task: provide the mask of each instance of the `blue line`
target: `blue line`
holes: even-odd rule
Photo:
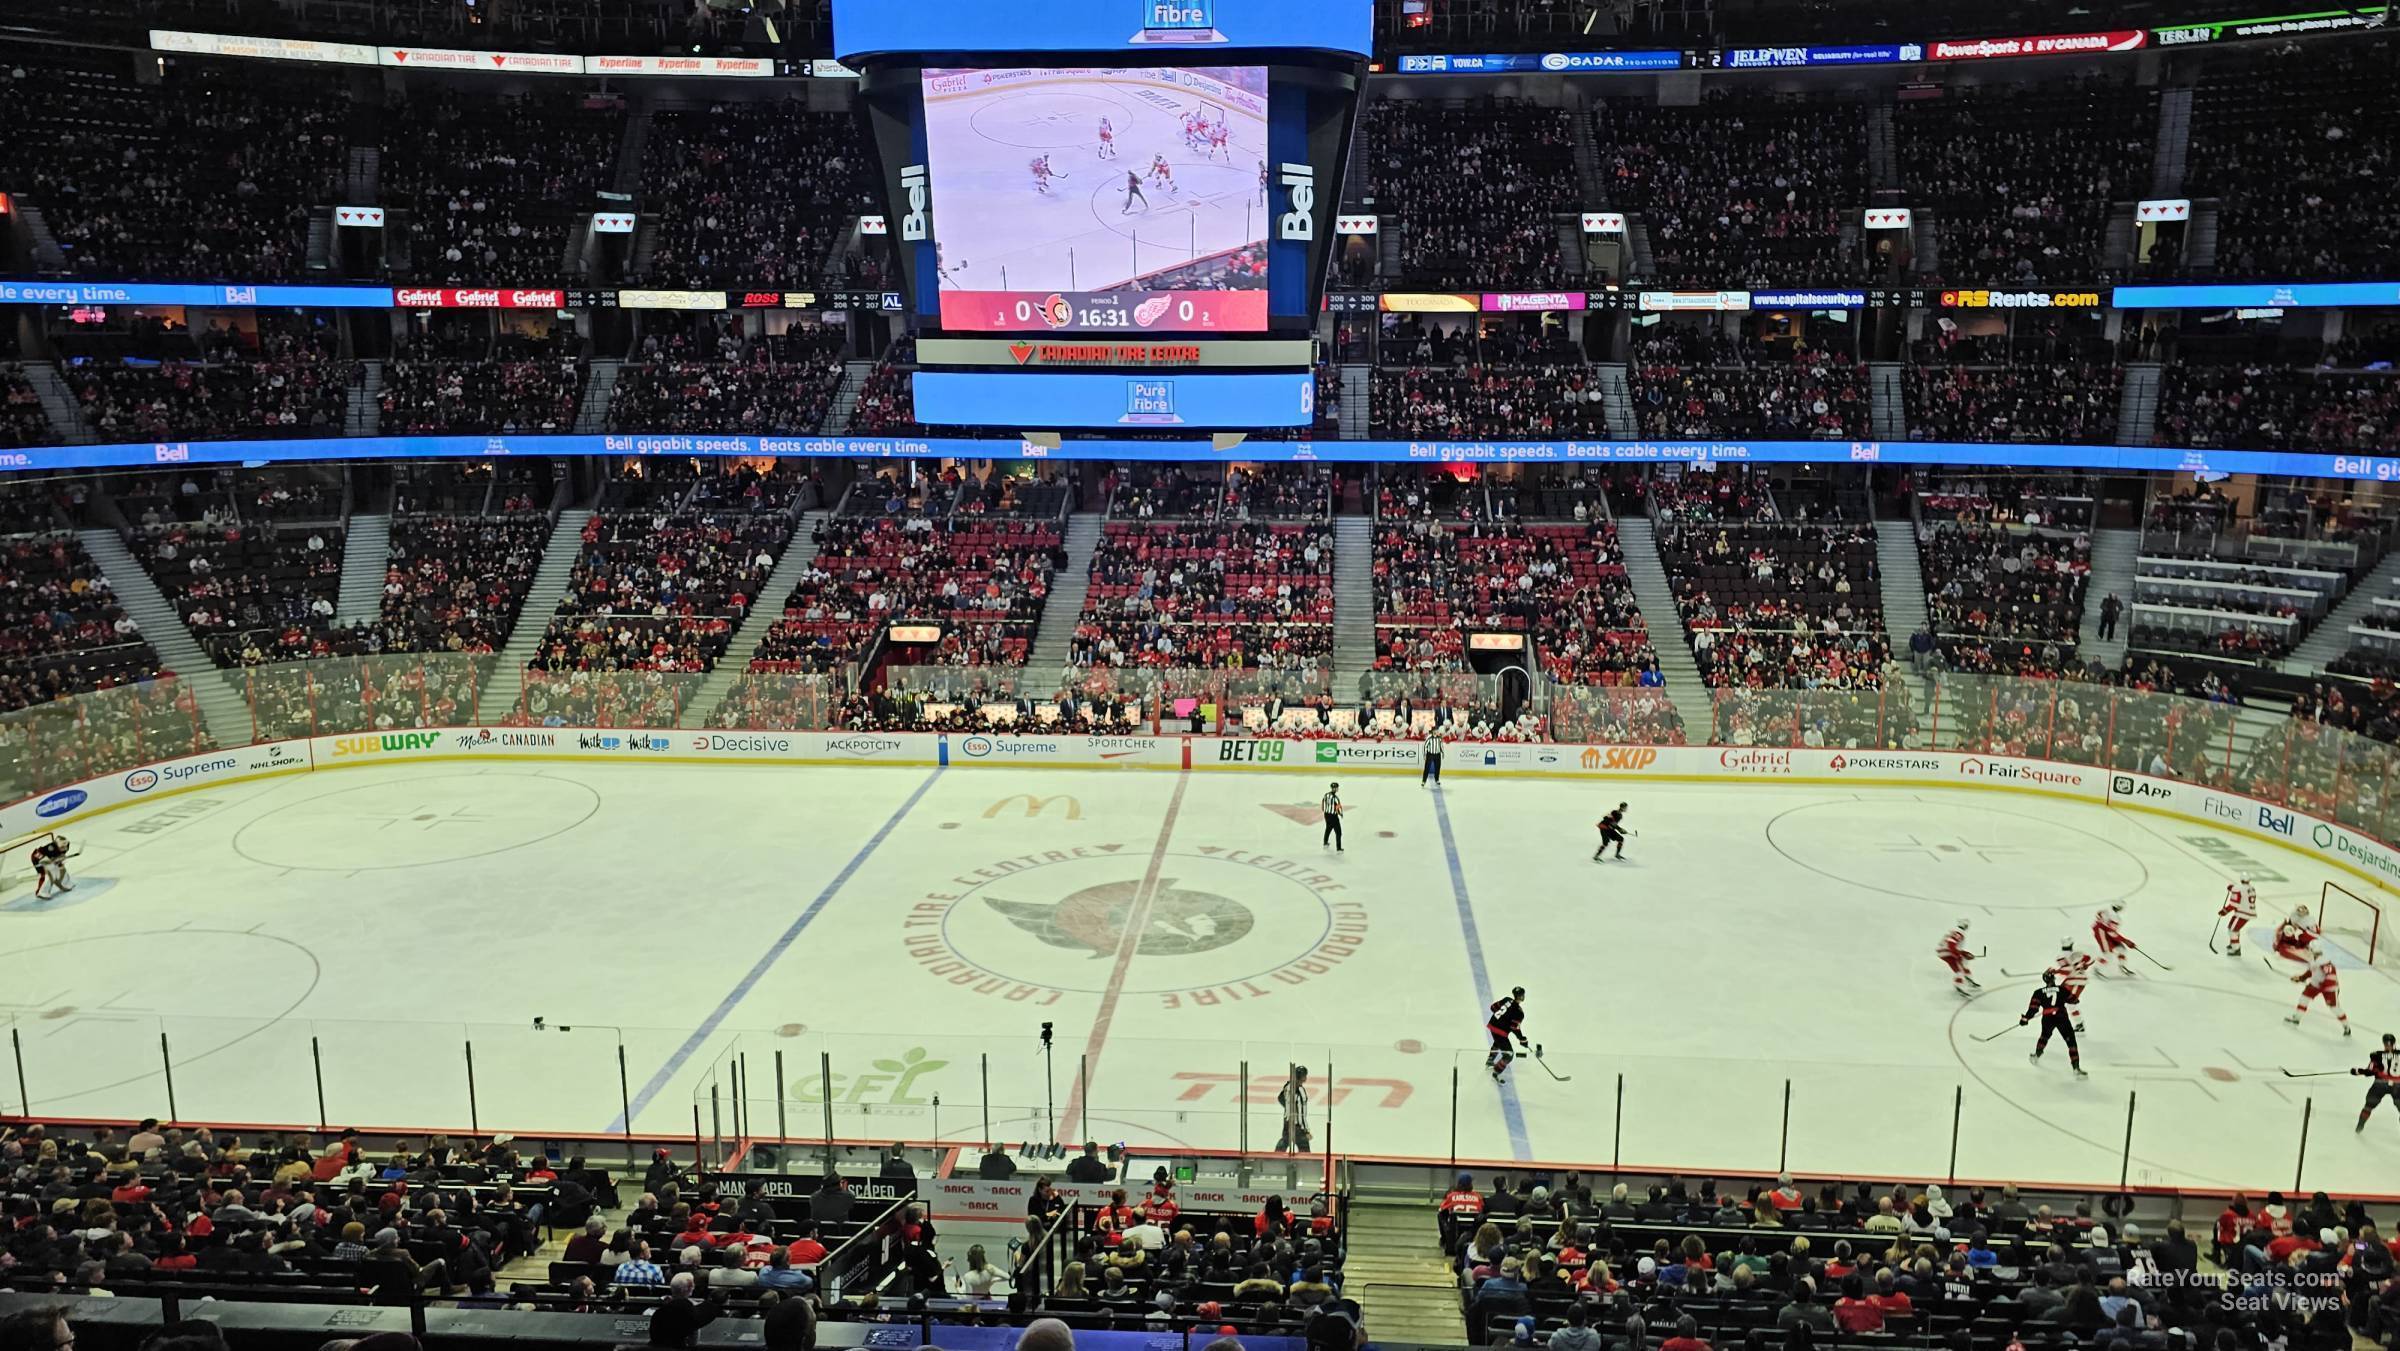
[[[1465,948],[1477,994],[1479,1016],[1488,1015],[1494,995],[1458,849],[1442,791],[1436,786],[1432,794]],[[1515,1161],[1528,1162],[1533,1158],[1522,1108],[1512,1083],[1497,1084]]]
[[[777,939],[707,1017],[631,1099],[630,1111],[635,1120],[686,1062],[710,1038],[810,924],[916,806],[944,771],[938,768],[922,782]],[[607,1128],[611,1134],[627,1130],[627,1117],[621,1113]]]

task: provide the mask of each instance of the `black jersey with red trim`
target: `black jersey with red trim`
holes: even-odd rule
[[[1510,1037],[1518,1035],[1524,1018],[1524,1012],[1520,1003],[1511,995],[1493,1002],[1487,1022],[1487,1031],[1497,1037]]]
[[[2027,1019],[2038,1015],[2045,1018],[2068,1016],[2073,1002],[2063,987],[2053,985],[2039,988],[2033,991],[2026,1012]]]
[[[2378,1050],[2369,1054],[2365,1068],[2357,1073],[2373,1077],[2379,1083],[2400,1086],[2400,1050]]]

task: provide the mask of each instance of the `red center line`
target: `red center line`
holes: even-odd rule
[[[1058,1143],[1071,1146],[1080,1143],[1084,1085],[1097,1068],[1130,967],[1147,926],[1171,836],[1190,776],[1179,773],[1147,868],[1130,907],[1116,953],[1114,965],[1087,1038],[1082,1073],[1073,1076],[1065,1109],[1060,1118]]]

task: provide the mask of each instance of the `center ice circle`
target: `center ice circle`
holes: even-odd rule
[[[938,926],[942,952],[912,947],[912,953],[930,969],[944,956],[996,977],[1069,991],[1103,991],[1119,961],[1126,962],[1125,992],[1142,993],[1202,989],[1277,978],[1279,984],[1301,983],[1317,973],[1325,949],[1352,950],[1364,913],[1319,868],[1242,854],[1170,852],[1160,860],[1155,881],[1147,879],[1148,857],[1128,852],[1039,863],[957,893]],[[1332,944],[1337,907],[1357,912],[1340,944]]]
[[[2048,910],[2129,895],[2147,884],[2147,868],[2137,857],[2105,837],[2058,821],[1977,802],[1952,802],[1887,798],[1819,802],[1780,813],[1769,822],[1766,838],[1790,863],[1848,885],[1899,897],[1996,909]]]
[[[337,872],[406,868],[483,857],[543,841],[578,826],[599,810],[600,796],[579,782],[537,774],[459,774],[400,777],[322,793],[265,814],[241,828],[232,843],[239,854],[263,866]]]

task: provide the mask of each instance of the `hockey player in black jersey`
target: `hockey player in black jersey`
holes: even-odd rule
[[[2053,1034],[2061,1037],[2067,1048],[2073,1072],[2080,1077],[2088,1077],[2080,1064],[2080,1055],[2074,1027],[2074,1009],[2069,995],[2059,984],[2055,971],[2044,971],[2042,986],[2033,993],[2025,1013],[2020,1019],[2021,1027],[2038,1015],[2042,1020],[2041,1034],[2028,1059],[2038,1064]]]
[[[2386,1033],[2382,1038],[2382,1049],[2370,1053],[2366,1066],[2352,1069],[2351,1074],[2369,1078],[2373,1081],[2357,1120],[2356,1131],[2363,1131],[2375,1108],[2388,1098],[2393,1102],[2395,1111],[2400,1111],[2400,1049],[2394,1034]]]
[[[1495,1082],[1503,1082],[1505,1072],[1516,1056],[1510,1040],[1519,1048],[1530,1045],[1521,1030],[1524,1017],[1522,1002],[1526,993],[1524,987],[1514,987],[1509,995],[1492,1003],[1487,1021],[1490,1044],[1487,1065]]]

